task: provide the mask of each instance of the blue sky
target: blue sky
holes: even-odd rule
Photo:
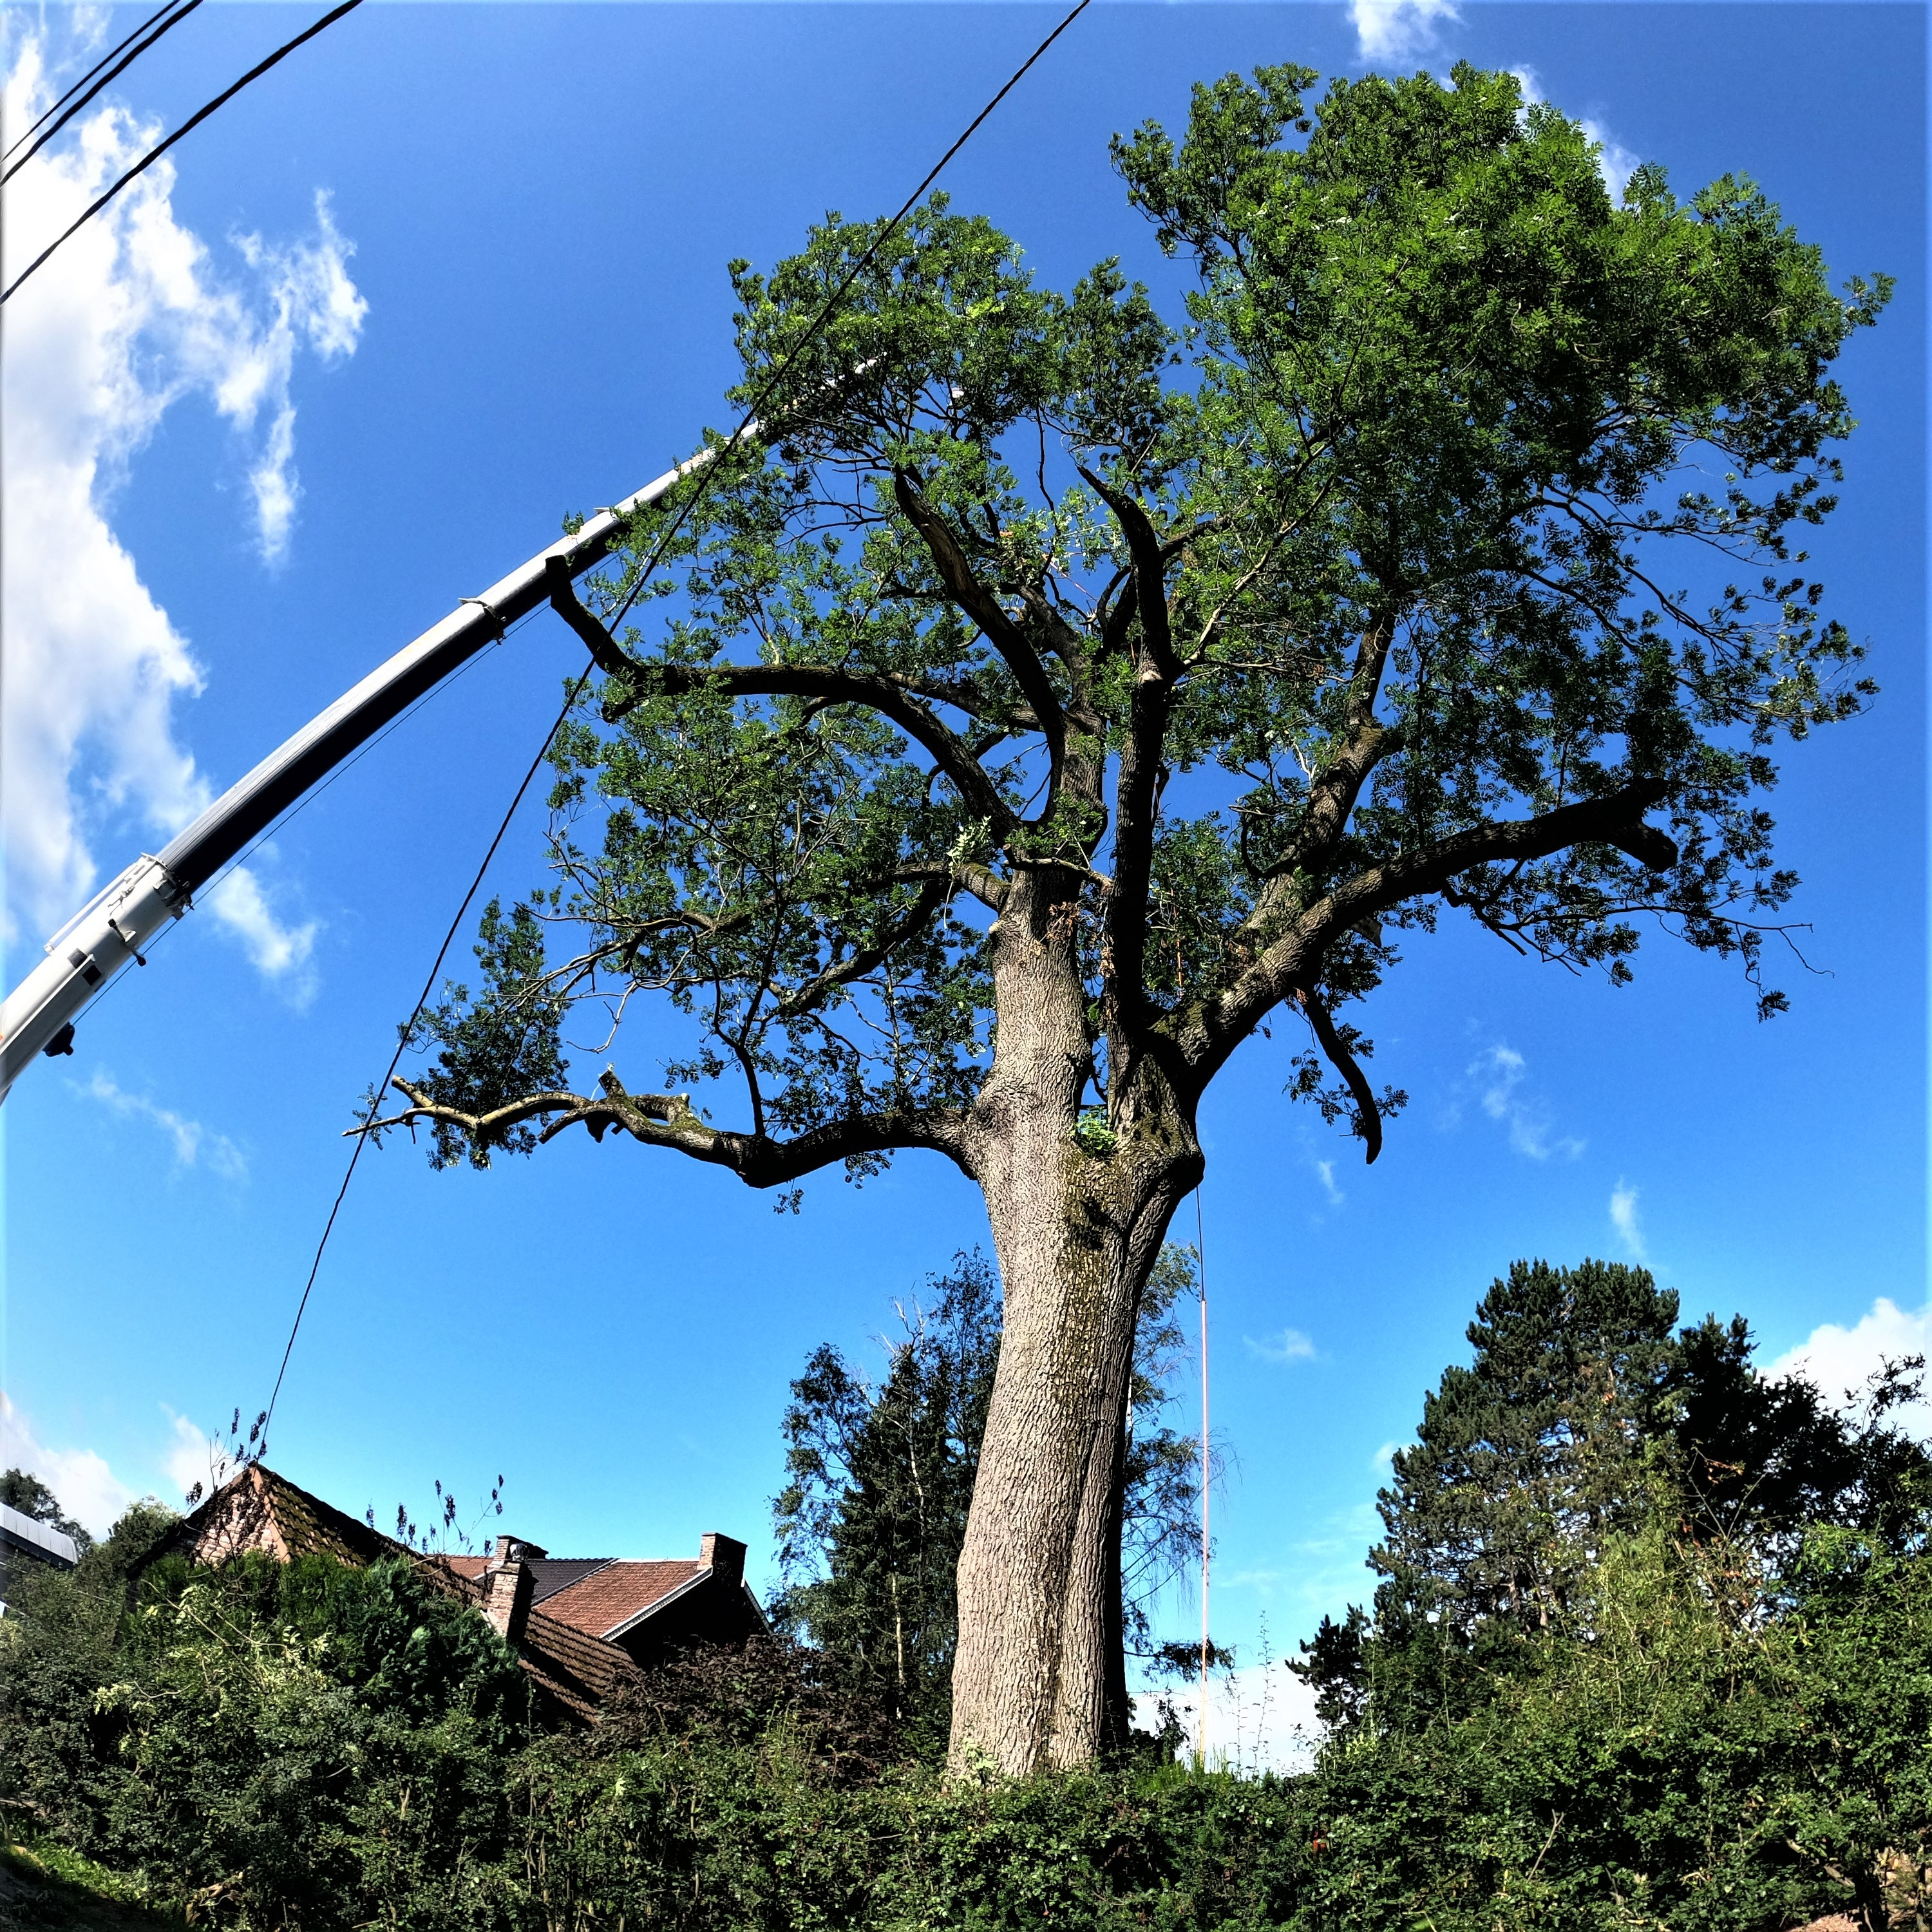
[[[894,207],[1056,16],[1032,6],[416,6],[374,0],[186,140],[138,206],[8,304],[5,322],[8,980],[78,899],[392,650],[589,510],[637,488],[724,418],[732,256],[769,266],[830,207],[860,218]],[[1254,1042],[1204,1110],[1217,1436],[1232,1454],[1218,1531],[1217,1628],[1252,1647],[1264,1612],[1277,1651],[1364,1590],[1379,1454],[1406,1437],[1485,1285],[1518,1256],[1646,1258],[1696,1314],[1746,1312],[1768,1359],[1816,1340],[1826,1378],[1924,1333],[1924,14],[1910,5],[1098,6],[1058,45],[949,171],[956,206],[991,214],[1056,285],[1114,253],[1172,304],[1178,286],[1105,162],[1110,133],[1184,115],[1189,82],[1257,63],[1514,67],[1600,135],[1610,165],[1660,160],[1684,194],[1732,169],[1756,176],[1838,275],[1888,269],[1899,296],[1842,368],[1858,415],[1842,508],[1815,553],[1884,690],[1869,716],[1796,749],[1774,802],[1817,975],[1787,966],[1792,1014],[1762,1027],[1736,972],[1655,942],[1625,991],[1522,962],[1455,926],[1416,945],[1369,1013],[1378,1072],[1412,1095],[1379,1163],[1281,1097],[1287,1043]],[[482,660],[284,825],[220,904],[191,918],[83,1022],[74,1058],[34,1069],[4,1107],[6,1454],[36,1461],[97,1516],[128,1491],[177,1492],[203,1434],[264,1401],[344,1152],[338,1133],[386,1049],[579,648],[547,618]],[[309,1310],[274,1431],[277,1466],[345,1507],[424,1505],[439,1477],[466,1502],[504,1475],[508,1526],[560,1552],[674,1554],[712,1527],[749,1538],[765,1571],[787,1381],[824,1339],[864,1356],[902,1298],[985,1232],[976,1195],[937,1158],[910,1156],[861,1191],[821,1179],[795,1219],[710,1171],[578,1139],[484,1175],[435,1174],[403,1148],[364,1163]],[[148,122],[169,128],[308,16],[278,7],[207,7],[103,98],[118,112],[9,192],[9,259]],[[76,52],[80,16],[8,10],[14,109],[40,62]],[[512,892],[538,874],[536,812],[508,839],[492,884]]]

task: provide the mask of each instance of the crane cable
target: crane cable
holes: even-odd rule
[[[798,342],[766,378],[718,457],[700,474],[698,488],[680,507],[607,622],[607,628],[620,620],[662,560],[684,523],[704,500],[723,463],[751,430],[764,404],[832,316],[841,302],[942,172],[1024,76],[1093,2],[1078,1],[986,105],[909,195],[821,307]],[[268,1433],[299,1328],[334,1225],[387,1088],[412,1036],[448,951],[512,819],[596,667],[593,661],[577,675],[518,788],[451,922],[408,1020],[399,1030],[398,1044],[382,1079],[372,1091],[368,1114],[355,1132],[353,1146],[314,1254],[266,1408],[262,1413],[250,1437],[257,1457],[266,1454]]]
[[[301,46],[362,4],[362,0],[346,0],[278,50],[198,110],[120,177],[0,293],[0,304],[3,304],[70,238],[124,189],[160,159],[170,148],[254,81],[261,76]]]
[[[1195,1193],[1197,1223],[1197,1280],[1198,1286],[1202,1387],[1201,1470],[1201,1579],[1202,1621],[1199,1709],[1197,1735],[1198,1768],[1204,1773],[1207,1768],[1207,1732],[1210,1644],[1209,1634],[1210,1541],[1210,1492],[1208,1312],[1204,1238],[1200,1185],[1198,1182]]]
[[[10,179],[114,80],[202,4],[202,0],[168,0],[166,4],[127,37],[54,102],[0,158],[11,163],[0,174],[0,184]],[[100,71],[137,40],[127,56],[104,74]],[[10,160],[15,152],[29,140],[32,143],[17,160]]]

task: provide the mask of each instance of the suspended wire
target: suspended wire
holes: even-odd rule
[[[2,304],[80,228],[110,202],[120,192],[161,158],[168,150],[248,86],[272,69],[290,53],[362,3],[361,0],[343,0],[343,3],[277,50],[200,109],[118,178],[0,293]]]
[[[180,0],[165,0],[165,4],[135,28],[62,94],[0,155],[0,160],[9,159],[22,143],[32,137],[50,117],[62,111],[76,94],[124,49],[180,4]]]
[[[1209,1620],[1210,1551],[1210,1438],[1208,1283],[1200,1184],[1194,1192],[1197,1220],[1197,1274],[1199,1296],[1202,1381],[1201,1472],[1202,1517],[1201,1568],[1202,1629],[1200,1665],[1200,1708],[1198,1726],[1198,1764],[1202,1772],[1207,1769],[1207,1734],[1210,1652]]]
[[[0,176],[0,184],[8,180],[121,74],[202,4],[202,0],[168,0],[168,4],[122,42],[56,102],[5,153],[9,160],[23,142],[32,139],[32,147]],[[170,16],[90,88],[86,83],[133,41],[170,14]],[[58,116],[36,140],[35,133],[50,116]]]
[[[505,813],[448,927],[381,1082],[372,1090],[369,1111],[354,1135],[354,1144],[314,1253],[267,1406],[260,1420],[258,1456],[267,1452],[268,1434],[297,1336],[331,1236],[382,1101],[428,1003],[455,937],[519,806],[596,668],[593,661],[574,678]],[[614,626],[630,608],[686,521],[706,496],[722,464],[751,430],[766,401],[831,316],[836,307],[938,176],[1023,77],[1093,2],[1078,0],[988,103],[902,205],[818,313],[791,352],[761,382],[743,417],[656,544],[606,626]]]

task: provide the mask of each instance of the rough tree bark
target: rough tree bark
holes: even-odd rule
[[[1119,1727],[1126,1695],[1119,1634],[1118,1542],[1125,1409],[1138,1300],[1174,1209],[1202,1172],[1192,1122],[1169,1094],[1147,1094],[1111,1150],[1084,1146],[1076,1132],[1091,1065],[1084,988],[1073,944],[1075,891],[1045,872],[1024,874],[994,931],[995,982],[1001,1021],[992,1071],[968,1118],[966,1162],[982,1187],[1002,1272],[1005,1303],[1001,1350],[958,1574],[959,1644],[953,1683],[952,1761],[958,1768],[986,1761],[1010,1774],[1090,1761]],[[1146,1062],[1141,1086],[1160,1084],[1158,1070]]]

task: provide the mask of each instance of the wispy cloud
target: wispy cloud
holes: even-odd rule
[[[1406,61],[1436,47],[1438,22],[1460,21],[1460,13],[1450,0],[1350,0],[1350,17],[1358,37],[1360,58],[1366,62]]]
[[[1880,1369],[1882,1359],[1896,1360],[1914,1354],[1932,1356],[1932,1303],[1916,1311],[1902,1310],[1888,1298],[1880,1297],[1858,1322],[1849,1327],[1832,1323],[1821,1324],[1803,1342],[1760,1369],[1760,1374],[1771,1380],[1796,1372],[1807,1376],[1833,1401],[1862,1396],[1868,1378]],[[1932,1439],[1932,1403],[1922,1402],[1893,1411],[1890,1420],[1924,1438]]]
[[[1636,1261],[1642,1262],[1648,1258],[1638,1212],[1640,1190],[1619,1178],[1609,1200],[1609,1214],[1612,1224],[1628,1250]]]
[[[1575,1137],[1556,1134],[1548,1106],[1526,1089],[1527,1063],[1522,1054],[1500,1042],[1489,1048],[1467,1069],[1468,1078],[1478,1083],[1480,1102],[1486,1114],[1506,1126],[1511,1148],[1528,1158],[1543,1162],[1555,1156],[1574,1160],[1584,1151],[1585,1143]]]
[[[1371,1458],[1370,1466],[1372,1470],[1379,1474],[1386,1475],[1392,1474],[1394,1455],[1406,1446],[1401,1441],[1391,1439],[1379,1446]]]
[[[1251,1336],[1243,1337],[1247,1350],[1256,1359],[1282,1364],[1315,1358],[1317,1351],[1311,1337],[1291,1326],[1273,1335],[1258,1340]]]
[[[104,1457],[92,1450],[54,1449],[40,1441],[29,1419],[0,1390],[0,1467],[18,1468],[39,1478],[52,1490],[65,1513],[80,1522],[95,1536],[104,1536],[129,1504],[136,1499],[137,1492],[116,1477]]]
[[[157,1128],[172,1141],[176,1163],[184,1168],[202,1167],[226,1180],[240,1180],[247,1178],[247,1162],[240,1149],[228,1138],[145,1096],[124,1091],[104,1069],[96,1069],[88,1084],[71,1083],[78,1093],[103,1105],[118,1118],[143,1120]]]
[[[346,267],[352,250],[319,196],[310,236],[287,244],[240,237],[235,271],[224,272],[172,209],[174,171],[164,160],[74,236],[8,304],[3,406],[4,729],[0,729],[0,834],[8,855],[4,930],[44,933],[85,902],[98,880],[92,842],[116,818],[166,834],[179,829],[208,802],[214,789],[178,736],[178,703],[202,690],[202,670],[116,534],[109,515],[132,459],[182,398],[203,396],[233,432],[246,477],[256,547],[271,566],[286,556],[299,502],[291,381],[302,355],[330,363],[353,352],[367,308]],[[158,126],[108,104],[83,116],[54,148],[24,164],[8,187],[4,272],[17,273],[159,134]],[[260,970],[282,986],[302,990],[316,928],[278,915],[256,876],[242,870],[208,901],[214,922],[238,940]],[[52,97],[60,70],[47,50],[62,31],[18,8],[0,23],[7,125],[26,125]]]
[[[1620,204],[1628,182],[1641,164],[1640,158],[1623,146],[1605,124],[1587,116],[1579,123],[1587,139],[1595,146],[1598,169],[1613,200]],[[1526,103],[1540,102],[1545,100],[1535,69],[1525,64],[1510,70],[1521,84]]]
[[[1335,1178],[1335,1162],[1331,1160],[1317,1160],[1313,1164],[1328,1201],[1330,1205],[1338,1207],[1343,1204],[1346,1197],[1336,1184]]]
[[[176,1494],[184,1499],[199,1484],[205,1492],[219,1486],[224,1463],[224,1438],[206,1434],[189,1417],[169,1411],[172,1433],[163,1463]]]

